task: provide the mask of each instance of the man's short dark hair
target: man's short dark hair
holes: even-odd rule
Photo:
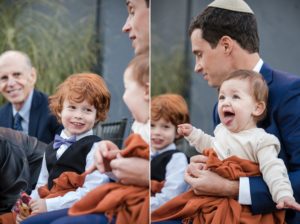
[[[228,36],[237,41],[242,48],[246,50],[250,53],[254,53],[259,52],[259,39],[256,19],[254,14],[239,12],[218,8],[211,7],[207,7],[203,12],[193,19],[190,25],[189,30],[189,34],[190,36],[195,29],[202,29],[202,38],[206,40],[210,44],[212,48],[216,47],[220,39],[224,36]]]

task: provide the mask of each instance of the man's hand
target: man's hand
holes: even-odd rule
[[[132,184],[133,185],[144,186],[148,186],[149,184],[149,161],[141,158],[133,157],[129,158],[125,158],[118,154],[116,159],[112,160],[110,164],[113,174],[117,177],[120,182],[120,183],[128,185]]]
[[[47,208],[45,199],[38,199],[36,200],[31,200],[29,203],[30,206],[32,210],[32,213],[33,215],[36,214],[47,212]]]
[[[190,163],[187,169],[188,172],[197,172],[199,170],[207,170],[206,162],[207,162],[208,157],[203,155],[195,155],[190,158]]]
[[[21,214],[17,214],[16,219],[16,224],[20,224],[21,222],[27,218],[28,218],[28,216],[24,216]]]
[[[196,195],[213,196],[230,197],[237,198],[239,191],[239,181],[232,181],[222,177],[215,173],[206,169],[206,165],[203,163],[207,161],[207,156],[198,155],[191,158],[191,162],[188,166],[185,173],[185,180],[191,187]]]

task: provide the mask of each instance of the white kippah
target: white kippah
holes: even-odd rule
[[[213,7],[220,8],[233,11],[249,13],[254,14],[254,13],[247,3],[243,0],[214,0],[213,2],[208,5],[208,7]]]

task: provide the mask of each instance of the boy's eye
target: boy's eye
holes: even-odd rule
[[[162,126],[166,129],[171,128],[169,127],[171,126],[167,125]]]
[[[155,125],[153,124],[151,124],[151,128],[155,127]]]
[[[240,99],[240,97],[239,96],[235,94],[234,96],[233,94],[233,99]]]
[[[92,109],[88,108],[83,109],[87,112],[92,112]]]

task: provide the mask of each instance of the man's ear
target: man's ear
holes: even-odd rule
[[[31,69],[30,79],[31,77],[32,82],[31,82],[33,85],[34,86],[36,82],[37,78],[37,75],[36,70],[33,66]]]
[[[223,48],[224,52],[226,55],[230,55],[232,51],[234,43],[232,38],[228,36],[222,36],[219,41],[220,46]]]
[[[266,106],[265,102],[261,101],[261,102],[256,103],[256,106],[253,112],[252,113],[253,116],[257,116],[255,117],[262,115],[266,108]]]
[[[147,102],[148,101],[150,100],[150,85],[148,81],[145,86],[145,89],[144,98]]]

